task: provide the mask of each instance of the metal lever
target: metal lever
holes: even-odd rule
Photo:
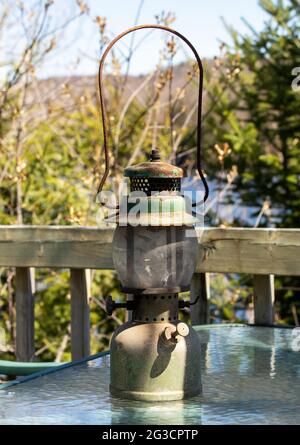
[[[110,295],[105,299],[106,309],[106,313],[110,316],[112,315],[113,311],[120,308],[124,308],[128,310],[133,310],[135,307],[135,303],[134,301],[120,302],[115,302]]]
[[[191,304],[190,301],[180,300],[178,302],[178,308],[180,309],[189,308]]]

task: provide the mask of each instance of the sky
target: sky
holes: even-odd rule
[[[134,24],[139,7],[142,3],[138,24],[149,23],[155,23],[155,15],[162,11],[175,13],[176,19],[172,26],[191,40],[201,57],[211,57],[218,55],[220,40],[231,41],[222,22],[222,18],[229,24],[234,26],[238,31],[247,32],[247,28],[241,19],[243,17],[257,29],[261,29],[266,16],[265,12],[258,6],[258,0],[145,0],[141,2],[141,0],[83,0],[89,5],[92,17],[99,16],[106,17],[111,38]],[[72,66],[73,74],[84,75],[95,74],[97,69],[98,33],[97,26],[90,19],[82,17],[68,28],[62,37],[64,50],[56,52],[49,60],[40,73],[40,77],[46,77],[54,75],[64,75],[68,73]],[[137,74],[144,73],[154,68],[156,64],[161,41],[161,32],[155,33],[143,43],[136,53],[131,65],[131,74]],[[60,19],[77,8],[75,0],[55,0],[52,10]],[[74,62],[80,57],[81,62],[74,69]],[[140,35],[135,37],[137,42],[143,35],[143,31],[139,31]],[[129,42],[129,38],[121,44],[125,48],[125,44]],[[26,4],[34,0],[27,0]]]

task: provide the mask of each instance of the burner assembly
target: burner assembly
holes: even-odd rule
[[[107,312],[110,316],[115,309],[124,308],[132,312],[131,320],[119,327],[113,334],[110,347],[111,368],[110,390],[112,395],[117,397],[148,401],[176,400],[197,395],[201,390],[200,353],[200,342],[194,329],[178,319],[178,310],[190,306],[190,302],[179,299],[179,293],[189,291],[191,280],[196,268],[198,244],[196,232],[194,227],[196,220],[189,208],[188,201],[181,194],[181,182],[184,171],[180,168],[162,161],[157,148],[150,154],[149,161],[125,168],[124,176],[130,179],[130,193],[122,198],[117,212],[105,221],[116,223],[113,241],[113,262],[124,293],[133,295],[126,303],[114,302],[110,296],[106,300]],[[99,78],[100,101],[104,136],[105,172],[100,184],[98,192],[102,189],[109,172],[109,158],[107,144],[106,118],[103,95],[102,74],[105,59],[112,46],[123,36],[138,29],[155,28],[171,32],[184,40],[192,50],[197,59],[200,71],[198,121],[197,168],[205,188],[204,203],[208,195],[208,187],[201,169],[200,155],[201,143],[201,108],[203,81],[203,71],[201,61],[195,49],[185,37],[170,28],[158,25],[142,25],[130,29],[118,36],[109,44],[100,61]]]

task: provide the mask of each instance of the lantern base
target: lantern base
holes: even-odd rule
[[[190,391],[175,391],[167,393],[162,393],[158,392],[158,393],[132,391],[120,390],[117,388],[115,388],[110,385],[110,392],[113,397],[124,399],[128,399],[140,401],[146,401],[150,402],[161,401],[170,401],[181,400],[196,396],[201,393],[201,385],[197,388]]]
[[[178,400],[198,395],[201,391],[200,348],[200,343],[196,332],[190,327],[186,336],[176,341],[166,339],[166,329],[174,330],[180,323],[176,321],[172,323],[147,323],[127,322],[114,333],[111,342],[111,379],[110,390],[112,395],[116,397],[144,401],[165,401]]]

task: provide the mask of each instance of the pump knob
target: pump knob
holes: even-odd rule
[[[176,334],[174,335],[178,335],[182,337],[186,337],[189,333],[189,329],[188,325],[182,322],[181,322],[176,325]]]
[[[189,333],[189,328],[185,323],[181,322],[176,325],[169,326],[165,329],[164,333],[165,339],[169,342],[173,343],[177,343],[182,339],[180,338],[186,337]]]

